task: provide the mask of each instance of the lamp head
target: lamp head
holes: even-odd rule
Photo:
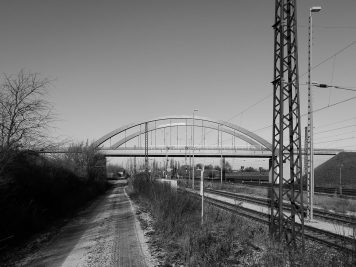
[[[315,6],[317,7],[312,7],[310,8],[310,12],[314,12],[315,13],[321,11],[322,8],[319,6]]]

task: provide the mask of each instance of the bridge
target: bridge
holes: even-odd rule
[[[100,153],[107,157],[145,157],[146,148],[144,142],[147,136],[147,156],[152,157],[191,157],[194,152],[194,157],[210,157],[214,158],[218,157],[241,158],[272,158],[271,146],[270,142],[250,131],[240,126],[226,121],[197,116],[179,115],[155,118],[150,120],[131,123],[118,128],[106,134],[94,142],[94,146],[98,149]],[[314,155],[328,155],[332,156],[344,151],[343,149],[314,148]],[[66,153],[69,151],[65,148],[53,150],[42,150],[41,153]]]
[[[194,147],[194,157],[212,157],[247,158],[272,158],[272,152],[268,150],[259,149],[248,147],[235,147],[237,148],[225,147],[220,148],[218,147]],[[164,156],[173,157],[188,157],[192,155],[193,147],[158,147],[148,148],[148,157],[160,157]],[[133,148],[124,148],[112,149],[108,148],[100,149],[99,152],[107,157],[145,157],[145,147],[135,147]],[[321,156],[327,155],[332,156],[344,151],[345,150],[339,149],[314,149],[314,155]]]
[[[137,122],[128,124],[114,130],[103,136],[93,143],[97,147],[102,154],[108,157],[144,157],[146,154],[150,157],[185,157],[193,155],[197,157],[233,157],[256,158],[271,158],[272,154],[271,149],[272,146],[270,142],[250,131],[240,126],[226,121],[197,116],[178,115],[155,118],[150,120]],[[316,149],[314,151],[314,155],[335,155],[345,150],[337,149]],[[147,144],[147,153],[146,148],[145,144]]]

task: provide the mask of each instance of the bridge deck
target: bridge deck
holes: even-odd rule
[[[215,148],[216,149],[206,148],[198,148],[194,150],[194,157],[224,157],[249,158],[270,158],[272,155],[271,151],[266,150],[250,149],[222,149],[222,150]],[[172,147],[168,149],[160,148],[148,148],[148,156],[151,157],[184,157],[193,155],[193,151],[189,150]],[[101,149],[100,153],[108,157],[145,157],[145,152],[144,148],[122,148],[113,150],[111,149]],[[339,150],[319,149],[315,149],[314,152],[315,155],[335,155],[339,153]]]

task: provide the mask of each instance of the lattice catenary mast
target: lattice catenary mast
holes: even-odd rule
[[[274,44],[274,70],[273,91],[273,130],[272,153],[272,173],[271,202],[270,232],[276,239],[286,243],[288,245],[295,247],[300,245],[304,248],[304,211],[303,207],[301,141],[300,109],[299,98],[298,63],[297,31],[296,0],[275,0]],[[283,203],[285,199],[291,206],[291,211],[284,210]]]

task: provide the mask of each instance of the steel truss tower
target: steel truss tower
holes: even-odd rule
[[[304,218],[302,182],[301,134],[299,95],[297,29],[296,0],[275,0],[274,44],[274,70],[273,91],[273,129],[272,152],[272,174],[271,201],[270,232],[276,239],[293,247],[302,246],[304,249]],[[291,211],[286,211],[283,206],[283,200],[288,202],[291,207]]]

